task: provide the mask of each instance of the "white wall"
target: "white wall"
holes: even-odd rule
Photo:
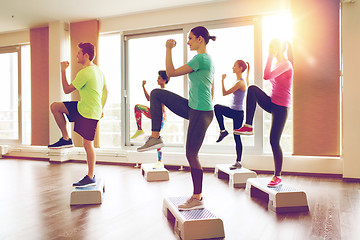
[[[259,15],[261,14],[270,13],[284,9],[289,9],[289,0],[231,0],[227,1],[221,1],[214,3],[205,4],[165,10],[149,12],[117,17],[100,19],[100,32],[104,33],[109,32],[114,32],[140,29],[173,25],[215,20],[230,18]]]
[[[68,24],[60,21],[57,21],[49,23],[49,105],[54,102],[70,100],[64,93],[62,87],[60,65],[60,61],[70,61],[70,44]],[[59,138],[60,131],[51,112],[50,111],[49,120],[49,138],[50,144],[56,142]]]
[[[343,61],[343,124],[342,128],[343,132],[343,152],[342,156],[344,164],[343,169],[343,178],[360,178],[360,97],[360,79],[359,75],[360,57],[360,1],[358,0],[354,3],[343,3],[342,16],[342,39]]]

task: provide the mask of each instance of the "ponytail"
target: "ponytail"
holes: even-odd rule
[[[209,36],[209,39],[213,40],[211,41],[216,41],[216,36]]]
[[[205,44],[209,44],[208,43],[210,39],[214,41],[216,40],[216,37],[214,36],[210,36],[209,32],[208,31],[205,27],[201,26],[199,26],[194,28],[189,32],[192,32],[197,38],[201,36],[201,38],[202,36],[205,42]]]
[[[292,46],[290,42],[288,41],[285,42],[285,43],[287,46],[287,57],[288,59],[291,63],[293,66],[293,60],[294,62],[293,55]]]

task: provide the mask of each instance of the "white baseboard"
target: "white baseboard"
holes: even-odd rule
[[[342,174],[343,168],[343,160],[339,157],[325,157],[297,156],[285,155],[283,162],[283,172],[313,173],[318,174]],[[76,147],[66,150],[61,151],[56,155],[51,156],[49,149],[47,147],[31,146],[23,146],[19,147],[9,147],[7,156],[17,157],[42,158],[58,158],[58,162],[70,160],[82,160],[86,161],[86,154],[84,149]],[[151,163],[157,161],[157,154],[156,150],[140,153],[134,150],[114,149],[96,149],[97,162],[110,163],[129,163],[133,164],[142,163]],[[270,171],[274,171],[274,163],[272,155],[244,155],[242,159],[242,163],[245,168],[253,170]],[[220,154],[200,153],[199,157],[201,164],[204,168],[214,168],[218,164],[229,164],[235,162],[235,155],[231,154]],[[163,151],[163,161],[164,165],[183,166],[189,166],[185,153],[184,151],[174,152],[169,152]]]

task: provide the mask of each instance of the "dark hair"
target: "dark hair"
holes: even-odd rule
[[[88,54],[90,62],[91,61],[94,59],[95,55],[95,46],[93,44],[89,43],[80,43],[79,42],[78,47],[82,50],[83,54]]]
[[[247,64],[242,60],[237,60],[236,63],[239,67],[242,67],[242,72],[244,72],[247,68]]]
[[[210,36],[209,32],[208,31],[205,27],[201,26],[199,26],[194,28],[189,32],[191,32],[198,38],[200,36],[204,38],[205,42],[205,44],[208,44],[209,40],[210,39],[214,41],[216,40],[216,37],[214,36]]]
[[[158,73],[158,75],[162,77],[166,82],[166,85],[168,83],[169,79],[166,73],[166,71],[162,70],[161,69]]]

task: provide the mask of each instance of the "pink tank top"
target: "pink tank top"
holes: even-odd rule
[[[293,66],[289,60],[283,61],[275,66],[274,69],[271,69],[272,62],[275,55],[269,54],[269,56],[265,67],[264,74],[264,80],[270,80],[272,86],[271,101],[276,104],[282,106],[289,107],[291,104],[291,91],[293,75]]]

